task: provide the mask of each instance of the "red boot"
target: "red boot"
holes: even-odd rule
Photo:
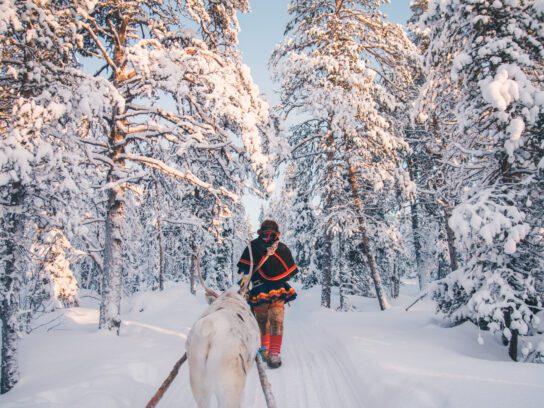
[[[270,368],[276,368],[280,367],[282,363],[280,355],[281,346],[282,342],[282,335],[270,335],[270,349],[267,363]]]
[[[261,335],[261,355],[262,359],[266,362],[268,361],[270,346],[270,334],[265,334],[267,335]]]

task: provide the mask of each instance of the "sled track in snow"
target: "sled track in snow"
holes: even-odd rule
[[[290,340],[286,345],[285,359],[286,363],[284,368],[289,373],[285,373],[284,388],[280,393],[286,392],[284,403],[281,407],[320,407],[324,408],[333,407],[361,407],[365,406],[362,390],[363,383],[360,379],[357,371],[340,342],[325,331],[314,325],[305,325],[301,327],[288,327],[286,331]]]
[[[333,334],[306,319],[305,310],[299,310],[300,305],[294,305],[286,310],[285,329],[285,337],[282,349],[283,365],[278,369],[266,371],[279,408],[329,408],[333,407],[352,408],[371,407],[368,391],[370,385],[361,376],[359,371],[350,359],[349,354],[338,338]],[[179,377],[157,408],[178,407],[196,408],[190,389],[188,377],[188,365],[181,369]],[[259,381],[255,365],[248,375],[244,404],[244,408],[267,408]],[[217,406],[212,402],[212,407]]]

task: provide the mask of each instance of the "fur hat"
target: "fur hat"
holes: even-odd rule
[[[279,234],[279,229],[278,225],[275,221],[271,220],[264,220],[261,225],[260,229],[256,232],[260,235],[264,233],[270,231]]]

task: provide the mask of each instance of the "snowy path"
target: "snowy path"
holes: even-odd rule
[[[286,309],[284,341],[282,349],[283,363],[281,369],[266,369],[279,408],[330,408],[334,407],[347,408],[433,408],[442,407],[447,408],[451,406],[441,395],[432,389],[410,381],[395,381],[387,378],[388,370],[379,367],[372,358],[377,345],[389,347],[393,344],[387,340],[389,333],[379,334],[375,337],[366,335],[364,315],[358,313],[340,314],[330,310],[324,310],[319,307],[319,291],[299,291],[299,298]],[[170,408],[179,407],[179,401],[184,401],[182,407],[197,408],[192,399],[188,378],[185,372],[175,384],[161,403],[158,408]],[[249,408],[266,408],[255,366],[248,375],[244,407]],[[367,299],[367,308],[373,310],[378,307],[375,300]],[[380,321],[384,315],[376,311],[375,315]],[[400,377],[405,377],[411,373],[406,373]],[[352,335],[354,330],[359,336]],[[384,355],[385,362],[390,360]],[[358,327],[347,327],[354,324]]]
[[[288,344],[294,346],[287,349],[284,356],[286,363],[283,368],[291,373],[283,378],[283,373],[278,372],[271,373],[272,381],[279,377],[277,384],[278,392],[282,398],[278,398],[280,406],[291,407],[320,407],[324,408],[337,406],[348,407],[361,407],[366,405],[364,392],[365,384],[359,376],[358,371],[348,356],[341,343],[332,340],[329,333],[315,325],[300,325],[303,327],[289,328],[289,338],[297,340]]]
[[[299,297],[286,311],[282,368],[267,371],[279,408],[509,408],[513,407],[540,408],[544,397],[544,365],[512,363],[499,341],[483,331],[484,347],[477,344],[478,329],[470,323],[446,330],[434,319],[432,303],[422,300],[407,314],[403,309],[417,293],[415,284],[403,285],[403,295],[395,302],[397,306],[386,312],[380,312],[375,299],[355,299],[359,312],[339,313],[319,307],[319,288],[299,292]],[[13,390],[0,398],[0,408],[135,408],[144,406],[184,351],[185,339],[191,325],[206,307],[203,297],[189,295],[187,287],[183,285],[163,292],[142,293],[126,300],[123,306],[123,326],[119,337],[97,330],[97,303],[89,302],[85,306],[60,312],[60,318],[25,337],[21,345],[21,381]],[[190,391],[187,365],[183,368],[157,408],[197,408]],[[265,404],[255,367],[248,375],[244,408],[265,408]],[[52,321],[54,315],[44,317]]]
[[[349,357],[342,343],[335,338],[325,329],[308,318],[314,308],[312,303],[304,303],[299,300],[286,309],[285,338],[282,351],[283,361],[282,367],[275,370],[267,369],[267,374],[271,383],[278,406],[282,408],[318,408],[375,406],[368,403],[368,396],[364,391],[365,387],[357,369]],[[179,401],[192,401],[182,406],[192,408],[197,406],[192,400],[186,372],[172,387],[169,393],[159,405],[160,408],[179,407]],[[266,407],[255,366],[248,376],[244,406],[257,408]]]
[[[305,318],[305,313],[309,311],[307,305],[300,302],[287,310],[285,333],[285,341],[283,349],[283,365],[279,370],[267,370],[279,407],[307,408],[316,407],[360,407],[365,406],[362,390],[365,383],[359,378],[358,371],[350,360],[341,343],[322,327]],[[256,390],[260,397],[261,392],[257,383],[251,387]]]

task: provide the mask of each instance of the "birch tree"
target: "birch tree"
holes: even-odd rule
[[[106,215],[105,242],[100,327],[115,331],[120,329],[119,311],[121,288],[122,250],[122,226],[125,212],[124,197],[128,182],[139,179],[141,168],[153,168],[201,190],[216,215],[224,214],[231,202],[236,202],[246,180],[253,173],[262,179],[266,174],[265,156],[261,147],[262,130],[267,129],[268,109],[252,84],[246,69],[219,54],[183,29],[183,19],[204,19],[206,12],[202,2],[186,3],[145,1],[99,2],[91,12],[80,14],[79,26],[85,33],[85,56],[99,60],[105,65],[102,73],[119,95],[112,109],[111,125],[104,139],[108,149],[102,160],[110,164],[107,180],[108,201]],[[233,145],[234,134],[242,138],[243,148]],[[166,98],[171,101],[174,109],[166,109],[161,102]],[[158,157],[156,151],[166,149],[171,155]],[[226,174],[230,184],[226,186],[218,179]]]

